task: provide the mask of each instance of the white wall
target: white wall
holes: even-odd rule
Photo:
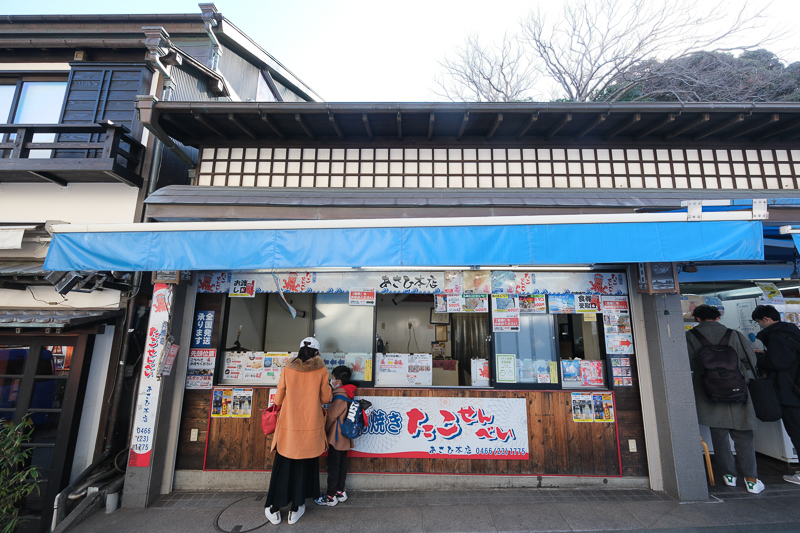
[[[74,183],[64,187],[54,184],[2,183],[0,187],[0,222],[43,222],[47,220],[59,220],[71,223],[124,223],[133,222],[139,189],[122,184],[112,183]]]
[[[386,351],[398,353],[407,353],[412,352],[431,353],[431,344],[435,339],[435,333],[434,326],[430,324],[430,310],[434,305],[433,301],[427,302],[415,302],[401,301],[395,306],[391,300],[393,295],[379,295],[377,302],[377,334],[383,339],[384,343],[389,343]],[[409,333],[411,333],[411,342],[409,348]],[[410,322],[412,326],[410,331],[408,326]]]
[[[64,297],[58,294],[53,286],[49,285],[29,286],[28,290],[23,291],[4,289],[0,289],[0,308],[28,309],[65,310],[76,308],[84,309],[88,308],[113,310],[119,308],[120,292],[115,290],[109,290],[95,291],[91,293],[82,293],[70,292]]]
[[[70,483],[86,468],[92,463],[94,450],[102,407],[106,380],[115,328],[107,325],[102,335],[96,335],[89,374],[86,386],[83,406],[70,479]]]

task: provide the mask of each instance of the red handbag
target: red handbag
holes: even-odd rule
[[[282,406],[274,404],[266,409],[261,409],[262,414],[261,427],[265,436],[272,434],[275,430],[278,417]]]

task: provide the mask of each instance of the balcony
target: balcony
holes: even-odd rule
[[[105,122],[94,124],[40,124],[32,125],[16,124],[0,125],[0,183],[53,183],[63,186],[73,183],[124,183],[138,188],[142,186],[141,169],[145,147],[132,137],[126,126]]]

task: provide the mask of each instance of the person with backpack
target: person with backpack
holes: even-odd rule
[[[332,376],[330,384],[333,389],[333,399],[327,414],[325,425],[328,443],[327,466],[328,473],[327,484],[327,490],[314,500],[318,505],[327,506],[334,506],[348,499],[345,488],[347,472],[347,452],[354,446],[351,438],[344,435],[342,429],[355,397],[356,385],[351,383],[352,371],[348,366],[337,366],[331,371]]]
[[[331,401],[332,391],[329,381],[329,374],[324,362],[319,355],[320,343],[313,337],[307,337],[301,342],[297,357],[289,358],[280,376],[274,403],[282,406],[274,432],[271,450],[275,452],[264,514],[273,525],[281,522],[280,508],[291,504],[288,520],[289,525],[296,523],[305,511],[305,499],[315,497],[319,492],[319,457],[326,449],[325,415],[321,405]]]
[[[767,378],[771,380],[781,406],[782,419],[787,433],[795,449],[800,451],[800,381],[800,329],[794,324],[781,321],[780,313],[772,305],[758,305],[752,313],[751,318],[763,328],[755,337],[765,345],[766,351],[757,350],[759,370],[768,374]],[[800,470],[792,475],[783,475],[784,481],[800,485]]]
[[[729,329],[719,322],[721,314],[717,308],[707,305],[698,305],[692,313],[698,324],[686,333],[699,424],[709,426],[717,466],[727,486],[737,486],[737,464],[745,479],[745,486],[748,492],[758,494],[765,489],[764,483],[758,479],[753,431],[756,426],[756,415],[747,391],[747,380],[755,378],[754,372],[756,357],[751,345],[740,332]],[[729,438],[733,440],[736,453],[735,462],[731,449]]]

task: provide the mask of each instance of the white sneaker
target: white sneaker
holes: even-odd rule
[[[278,510],[274,513],[270,513],[270,507],[265,507],[265,515],[270,522],[275,525],[280,524],[281,518],[280,511]]]
[[[737,477],[729,474],[725,474],[727,475],[723,475],[723,480],[726,486],[736,487]]]
[[[305,511],[305,505],[300,505],[297,511],[290,511],[288,517],[288,524],[294,524],[301,518]]]
[[[758,494],[762,492],[765,488],[765,486],[762,481],[758,479],[755,481],[746,480],[746,486],[748,492],[754,494]]]
[[[796,484],[800,484],[800,471],[798,471],[793,475],[784,475],[783,478],[786,481],[790,483]]]
[[[346,491],[340,491],[335,494],[335,496],[338,501],[339,502],[343,502],[347,501],[348,497]]]

